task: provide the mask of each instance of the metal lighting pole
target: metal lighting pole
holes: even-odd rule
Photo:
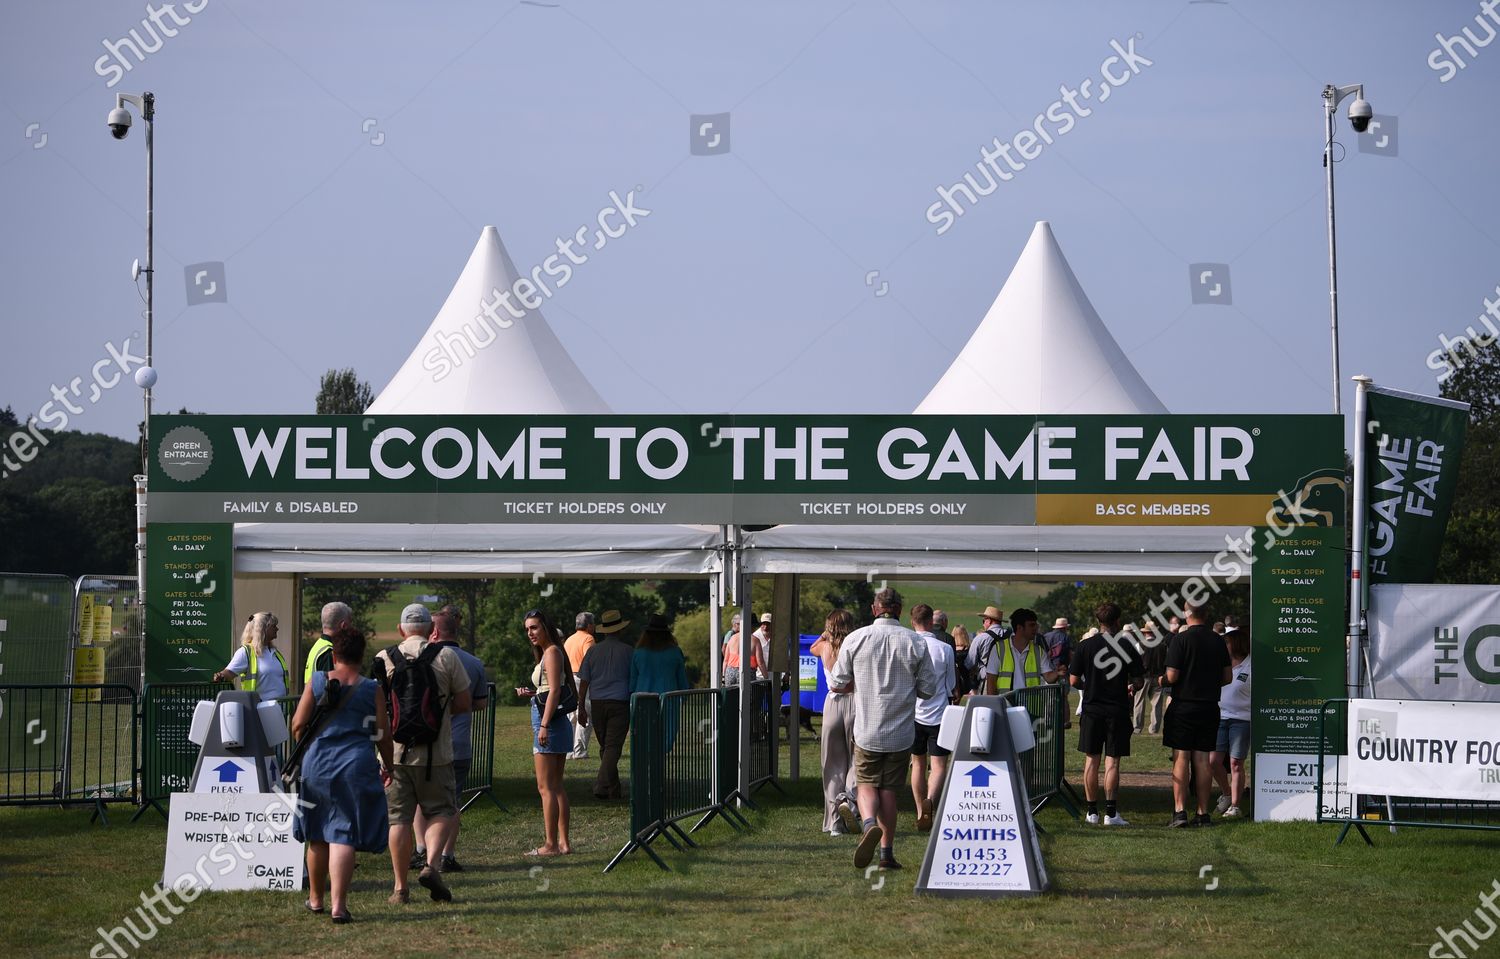
[[[1367,129],[1372,112],[1370,105],[1364,98],[1362,83],[1342,86],[1326,85],[1323,92],[1325,119],[1325,147],[1323,161],[1326,173],[1326,191],[1327,197],[1332,359],[1333,411],[1336,415],[1341,413],[1340,383],[1340,360],[1336,260],[1333,145],[1334,139],[1334,115],[1338,104],[1352,94],[1356,97],[1349,110],[1350,121],[1357,133]]]
[[[142,429],[142,473],[135,477],[137,497],[137,568],[138,614],[140,618],[141,670],[141,690],[144,691],[146,671],[145,643],[146,629],[146,579],[147,479],[150,444],[150,417],[152,409],[152,389],[157,379],[153,364],[154,255],[154,131],[155,101],[154,94],[148,91],[139,96],[128,94],[117,94],[115,108],[109,113],[107,123],[115,139],[125,139],[132,121],[125,104],[133,105],[140,112],[145,125],[146,165],[146,263],[144,269],[146,280],[146,364],[135,372],[134,377],[144,396],[144,417]]]

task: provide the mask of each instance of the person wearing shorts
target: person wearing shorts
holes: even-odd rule
[[[1209,801],[1212,782],[1211,755],[1217,743],[1220,717],[1219,702],[1221,688],[1231,681],[1230,658],[1223,638],[1210,628],[1211,616],[1206,606],[1190,604],[1186,606],[1188,625],[1174,636],[1169,645],[1166,658],[1166,678],[1174,693],[1164,718],[1163,744],[1173,750],[1173,793],[1175,810],[1169,827],[1210,826]],[[1187,810],[1190,773],[1193,778],[1197,817],[1189,821]]]
[[[915,713],[915,730],[911,753],[911,787],[917,812],[916,823],[918,831],[926,832],[931,829],[935,807],[943,786],[950,751],[937,744],[938,732],[946,708],[953,699],[955,679],[953,647],[933,632],[934,610],[926,604],[918,604],[912,608],[910,616],[911,628],[924,641],[936,675],[937,687],[931,696],[918,701]]]
[[[896,825],[897,793],[907,775],[917,701],[934,696],[938,681],[924,640],[899,623],[903,600],[894,589],[884,588],[877,592],[871,607],[876,621],[846,636],[828,681],[830,692],[853,693],[856,704],[854,733],[856,776],[864,828],[853,859],[857,868],[867,867],[879,845],[881,869],[901,869],[894,856],[893,839]]]
[[[431,665],[438,693],[446,704],[437,740],[430,745],[396,744],[386,792],[389,823],[389,847],[394,875],[394,889],[389,901],[394,905],[408,902],[407,872],[415,849],[413,821],[419,806],[427,822],[424,847],[431,850],[444,850],[456,822],[455,789],[453,766],[452,715],[470,712],[472,705],[469,676],[452,648],[440,648]],[[409,661],[414,663],[433,636],[433,617],[425,605],[413,603],[403,609],[398,626],[402,641],[396,649]],[[453,895],[443,878],[440,857],[421,868],[417,882],[428,890],[433,901],[450,901]],[[391,650],[382,650],[376,657],[375,676],[386,690],[395,671]]]
[[[1144,664],[1136,645],[1121,629],[1121,610],[1115,603],[1102,603],[1094,610],[1099,630],[1081,642],[1071,657],[1069,671],[1071,685],[1082,691],[1078,750],[1085,754],[1084,788],[1087,805],[1086,823],[1110,826],[1130,825],[1118,812],[1120,760],[1130,755],[1131,738],[1134,728],[1131,712],[1134,691],[1144,680]],[[1101,757],[1104,769],[1103,784],[1105,807],[1102,818],[1098,807]]]
[[[1214,778],[1222,793],[1214,809],[1227,819],[1243,816],[1242,804],[1246,782],[1246,762],[1250,749],[1251,667],[1249,630],[1245,626],[1226,631],[1224,638],[1231,660],[1231,682],[1221,691],[1219,732],[1211,762]]]

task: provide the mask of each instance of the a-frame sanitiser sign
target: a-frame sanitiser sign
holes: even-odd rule
[[[915,889],[918,893],[950,897],[990,897],[1039,894],[1049,886],[1020,764],[1005,713],[1005,702],[998,697],[969,698]],[[984,726],[988,726],[987,749],[984,740]],[[980,726],[980,736],[974,737],[974,726]]]

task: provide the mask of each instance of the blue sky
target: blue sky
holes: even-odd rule
[[[1398,118],[1395,155],[1362,152],[1340,109],[1336,138],[1343,369],[1393,387],[1436,393],[1429,353],[1473,323],[1500,283],[1500,206],[1494,100],[1500,79],[1500,42],[1478,51],[1461,70],[1429,66],[1437,34],[1477,33],[1478,3],[850,3],[291,3],[209,0],[154,51],[121,75],[95,63],[151,15],[143,2],[30,4],[12,11],[0,48],[0,205],[7,273],[0,401],[25,417],[145,325],[128,265],[144,253],[144,137],[140,121],[122,144],[104,126],[116,92],[157,94],[157,410],[310,412],[320,372],[350,365],[378,391],[418,342],[486,224],[494,224],[524,271],[631,189],[650,216],[588,260],[542,310],[599,393],[619,412],[910,412],[939,378],[988,308],[1038,219],[1048,219],[1091,300],[1133,362],[1172,412],[1324,412],[1331,409],[1321,87],[1362,81],[1377,114]],[[924,211],[978,162],[980,147],[1020,131],[1131,39],[1146,65],[940,236]],[[71,417],[69,427],[134,437],[140,391],[124,381]],[[1189,265],[1228,263],[1232,305],[1192,305]],[[727,154],[691,154],[692,114],[729,114]],[[188,305],[188,265],[223,262],[223,301]],[[1066,359],[1010,355],[996,364],[1048,363],[1068,377]]]

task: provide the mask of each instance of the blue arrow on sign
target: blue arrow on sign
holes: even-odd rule
[[[990,779],[999,774],[984,765],[979,765],[972,768],[964,774],[971,779],[971,785],[976,788],[986,788],[990,783]]]
[[[212,769],[219,774],[219,782],[232,784],[237,783],[237,778],[242,770],[240,766],[232,761],[226,761],[217,766]]]

